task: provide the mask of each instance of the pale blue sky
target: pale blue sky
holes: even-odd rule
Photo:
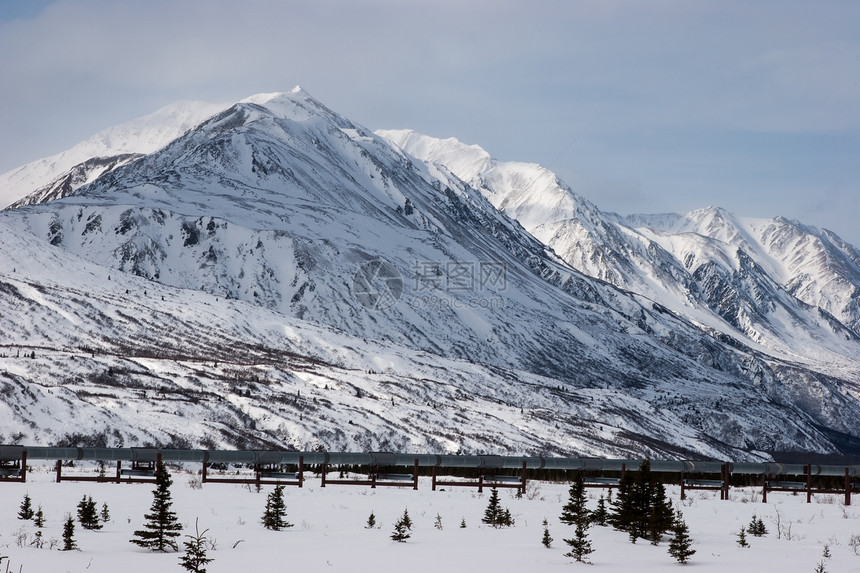
[[[765,217],[781,215],[831,229],[858,246],[860,235],[860,2],[636,0],[562,1],[263,1],[87,1],[23,2],[0,0],[0,172],[67,148],[98,130],[149,113],[180,98],[230,102],[258,92],[285,91],[299,84],[325,104],[369,128],[405,128],[479,144],[499,159],[531,161],[547,164],[601,209],[623,213],[682,211],[716,204],[742,215]]]

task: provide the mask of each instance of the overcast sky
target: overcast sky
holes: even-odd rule
[[[832,230],[860,246],[860,3],[856,1],[597,0],[593,1],[325,1],[72,1],[0,0],[0,172],[65,149],[102,129],[148,113],[180,99],[230,103],[258,92],[285,91],[299,84],[332,109],[369,128],[405,128],[479,144],[499,159],[538,162],[548,166],[601,209],[620,213],[684,211],[716,204],[743,216],[770,217],[781,215]]]

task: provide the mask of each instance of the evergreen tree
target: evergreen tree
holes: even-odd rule
[[[670,499],[667,497],[664,486],[657,477],[652,475],[649,470],[649,481],[648,486],[650,499],[649,510],[649,523],[648,527],[649,535],[653,537],[655,535],[659,536],[666,532],[671,531],[674,523],[674,516],[675,512]]]
[[[616,529],[622,531],[627,531],[631,522],[633,521],[633,489],[634,481],[630,472],[626,472],[621,479],[614,498],[609,500],[611,509],[608,519],[609,523]]]
[[[67,514],[67,518],[64,527],[62,536],[64,545],[63,546],[63,551],[68,551],[76,549],[78,548],[74,539],[74,530],[75,528],[74,521],[71,514]]]
[[[564,555],[574,558],[578,562],[584,562],[584,558],[594,551],[588,538],[587,533],[587,524],[585,520],[581,520],[576,523],[576,527],[574,537],[570,539],[563,539],[570,547],[570,551]]]
[[[747,527],[747,533],[757,537],[760,537],[768,533],[764,523],[761,518],[757,518],[754,513],[749,524]]]
[[[444,529],[443,528],[441,515],[437,513],[435,518],[434,527],[440,530]]]
[[[286,508],[283,495],[284,485],[276,485],[273,492],[268,495],[264,514],[262,518],[263,525],[268,529],[278,531],[287,528],[294,526],[285,520],[286,514]]]
[[[767,535],[768,531],[762,519],[759,517],[756,522],[756,536],[760,536]]]
[[[500,528],[504,526],[512,526],[514,522],[510,512],[507,508],[502,508],[500,502],[497,487],[492,487],[491,494],[482,522],[491,525],[495,528]]]
[[[548,523],[545,518],[543,521],[544,530],[543,534],[542,541],[543,546],[547,548],[551,548],[551,544],[553,540],[548,529]]]
[[[97,530],[102,528],[96,508],[96,504],[91,496],[84,496],[78,505],[77,513],[78,519],[84,529]]]
[[[590,520],[598,525],[603,526],[607,525],[608,514],[606,506],[606,500],[602,494],[598,500],[596,509],[591,515]]]
[[[501,521],[501,507],[497,488],[493,487],[491,493],[488,504],[481,522],[491,525],[496,528],[500,527]]]
[[[403,516],[401,518],[404,526],[407,529],[411,531],[413,523],[408,513],[408,508],[405,508]]]
[[[108,506],[105,502],[103,505],[100,513],[100,517],[102,522],[106,523],[111,520],[110,519],[110,514]]]
[[[742,526],[737,535],[737,544],[743,548],[747,548],[751,545],[747,542],[745,529]]]
[[[34,515],[31,499],[28,494],[25,494],[19,509],[18,515],[18,519],[24,520],[28,520],[33,519]]]
[[[371,529],[375,528],[376,524],[376,518],[373,512],[372,511],[367,520],[367,522],[365,528]]]
[[[461,518],[460,528],[466,528],[467,526],[466,522],[465,521],[465,517]]]
[[[189,540],[182,542],[186,552],[180,558],[180,563],[183,568],[192,573],[206,573],[205,565],[206,565],[214,560],[207,557],[205,544],[207,540],[206,535],[209,529],[199,532],[198,521],[195,519],[195,535],[185,535]]]
[[[574,525],[584,520],[586,523],[589,519],[586,507],[586,499],[584,483],[581,475],[577,473],[570,486],[569,491],[569,499],[562,509],[562,513],[559,519],[562,523],[569,525]]]
[[[175,513],[170,509],[172,505],[172,498],[170,490],[172,480],[162,460],[158,459],[156,466],[155,477],[156,488],[153,492],[153,502],[149,512],[143,516],[148,520],[144,525],[145,529],[134,531],[134,538],[129,541],[137,545],[159,551],[166,551],[168,547],[175,551],[179,549],[173,538],[178,537],[182,528]]]
[[[671,530],[673,523],[673,511],[662,484],[650,473],[650,462],[644,459],[634,479],[628,472],[621,480],[615,500],[611,504],[613,508],[608,520],[616,529],[627,532],[633,544],[640,538],[658,539],[665,532]]]
[[[412,536],[408,531],[411,529],[411,521],[408,516],[408,513],[405,509],[404,515],[395,522],[395,528],[391,536],[391,539],[398,542],[406,542],[404,541]],[[406,525],[408,521],[409,526]]]
[[[41,505],[40,505],[34,515],[34,525],[38,528],[43,528],[45,523],[44,518],[44,514]]]
[[[681,564],[685,564],[692,555],[696,552],[692,547],[692,540],[688,534],[688,529],[680,511],[676,511],[675,517],[672,529],[673,535],[669,542],[668,552],[673,557]]]

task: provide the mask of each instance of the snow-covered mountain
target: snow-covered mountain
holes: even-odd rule
[[[605,213],[566,186],[552,172],[538,165],[494,160],[484,149],[452,139],[437,139],[404,129],[377,133],[421,161],[444,166],[482,192],[492,204],[522,224],[524,228],[555,251],[568,264],[586,274],[648,297],[703,326],[792,359],[802,357],[818,363],[835,343],[838,355],[854,351],[843,346],[840,341],[857,339],[860,298],[860,251],[832,234],[778,218],[770,221],[738,218],[720,209],[710,208],[683,215],[638,215],[625,218]]]
[[[158,147],[68,192],[40,195],[0,213],[0,240],[7,255],[0,259],[0,345],[8,351],[2,359],[6,441],[176,443],[453,451],[488,451],[750,458],[781,450],[852,451],[860,423],[860,344],[854,331],[767,281],[751,258],[752,286],[725,277],[731,258],[703,277],[694,276],[667,244],[581,201],[544,169],[505,169],[477,149],[474,160],[454,150],[447,161],[433,161],[347,120],[298,88],[289,93],[257,95],[222,110]],[[700,286],[720,279],[746,293],[757,288],[755,304],[795,313],[759,321],[786,336],[781,347],[709,323],[729,324]],[[567,252],[541,237],[541,226],[576,219],[584,230],[582,241],[621,236],[627,252],[605,244],[606,269],[625,280],[578,270]],[[679,281],[673,293],[690,294],[694,315],[673,306],[682,296],[657,296],[674,275]],[[821,337],[813,351],[791,345]],[[547,196],[535,184],[566,191]],[[477,171],[471,177],[457,161]]]
[[[203,102],[182,101],[164,107],[151,114],[99,132],[68,150],[30,163],[0,175],[0,208],[40,200],[48,200],[61,197],[105,172],[158,149],[182,134],[196,124],[222,109],[222,105]]]

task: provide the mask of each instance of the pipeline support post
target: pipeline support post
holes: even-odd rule
[[[299,456],[298,471],[298,487],[302,489],[304,479],[303,475],[304,471],[304,456]]]

